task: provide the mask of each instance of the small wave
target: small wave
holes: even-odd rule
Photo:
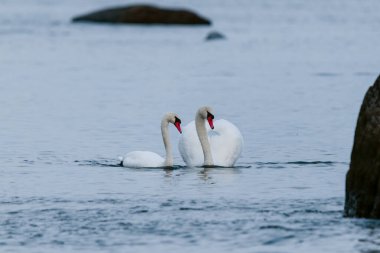
[[[213,165],[206,165],[202,166],[196,166],[196,168],[203,168],[207,169],[211,168],[216,169],[220,168],[223,169],[227,168],[238,169],[250,168],[253,167],[249,165],[243,166],[245,165],[235,166],[227,167],[223,166]],[[186,165],[185,167],[187,167]]]
[[[329,72],[318,72],[313,75],[324,77],[333,77],[341,75],[339,73]]]
[[[174,166],[170,166],[154,167],[141,167],[137,168],[129,167],[123,167],[125,168],[133,169],[138,170],[159,170],[170,171],[186,168],[186,166],[178,165],[172,165]],[[124,166],[120,165],[122,167]]]
[[[284,226],[278,225],[263,225],[265,226],[260,226],[259,229],[262,230],[272,229],[277,230],[279,230],[290,231],[295,230]]]
[[[313,165],[317,164],[330,165],[336,164],[338,162],[328,161],[296,161],[292,162],[287,162],[286,164],[304,165]]]
[[[348,165],[348,163],[346,162],[326,161],[290,161],[288,162],[258,162],[254,163],[260,168],[262,167],[279,168],[285,168],[287,164],[288,165],[307,166],[311,165],[324,166],[333,166],[339,164]]]
[[[35,164],[35,161],[26,159],[25,158],[22,162],[22,163],[29,164]]]
[[[371,72],[355,72],[354,75],[359,76],[376,76],[376,74]]]
[[[81,160],[76,160],[73,162],[77,164],[80,166],[87,166],[104,167],[122,167],[122,165],[116,160],[85,160],[79,161]]]
[[[267,241],[266,241],[262,244],[267,245],[273,245],[287,240],[296,238],[296,236],[294,235],[285,235],[287,236],[282,236],[276,237]]]
[[[180,207],[179,210],[182,211],[200,211],[204,210],[204,208],[200,208],[190,207]]]

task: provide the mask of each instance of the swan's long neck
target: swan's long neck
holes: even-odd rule
[[[207,136],[207,132],[204,118],[199,114],[201,113],[197,113],[195,121],[197,134],[201,144],[204,156],[204,165],[208,166],[212,166],[213,165],[213,161],[210,144]]]
[[[169,123],[167,118],[164,118],[161,123],[161,131],[164,144],[166,153],[165,162],[164,166],[173,166],[173,162],[172,147],[170,140],[168,128],[168,125]]]

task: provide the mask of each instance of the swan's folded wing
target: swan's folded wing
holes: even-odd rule
[[[159,155],[153,152],[147,151],[134,151],[129,153],[124,157],[123,164],[124,167],[138,168],[141,167],[160,167],[164,166],[164,163],[165,159]]]
[[[208,136],[210,141],[211,149],[215,165],[229,167],[234,165],[241,154],[243,146],[243,138],[238,128],[233,124],[226,120],[223,119],[215,121],[214,126],[215,126],[214,130],[208,130]]]

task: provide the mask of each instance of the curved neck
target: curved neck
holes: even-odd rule
[[[201,144],[203,153],[204,155],[204,165],[207,166],[211,166],[213,165],[213,161],[210,144],[207,136],[207,132],[205,124],[205,121],[202,116],[198,113],[197,113],[195,121],[196,128],[197,134]]]
[[[161,131],[164,144],[166,153],[165,159],[164,166],[173,166],[172,145],[171,147],[171,145],[168,128],[168,124],[169,124],[168,120],[165,118],[164,118],[161,123]]]

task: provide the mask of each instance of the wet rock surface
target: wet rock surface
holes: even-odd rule
[[[183,9],[162,8],[150,5],[129,5],[131,6],[118,7],[101,10],[79,16],[73,18],[72,22],[98,22],[102,23],[129,24],[151,24],[174,25],[210,25],[211,21],[189,10]]]
[[[351,155],[351,161],[350,168],[346,177],[346,192],[344,213],[346,217],[380,218],[380,75],[373,85],[368,90],[365,96],[360,110],[355,133],[354,143]]]

